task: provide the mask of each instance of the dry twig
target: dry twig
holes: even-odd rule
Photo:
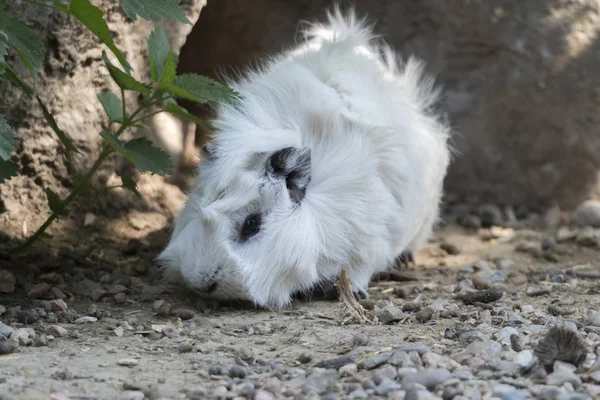
[[[350,279],[346,270],[342,269],[342,270],[335,284],[338,289],[340,299],[345,307],[345,311],[342,323],[342,325],[354,320],[359,323],[365,323],[372,324],[376,323],[375,317],[370,317],[365,309],[356,299],[352,290],[352,284]]]

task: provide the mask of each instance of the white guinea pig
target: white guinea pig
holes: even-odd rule
[[[427,240],[437,219],[444,180],[451,156],[448,127],[431,109],[439,95],[431,79],[424,76],[420,63],[411,58],[401,66],[389,46],[377,41],[371,26],[351,12],[344,14],[334,8],[325,24],[309,24],[301,43],[266,62],[237,81],[226,82],[240,95],[234,103],[220,105],[213,123],[216,129],[212,141],[204,148],[197,176],[197,182],[177,219],[170,241],[157,259],[167,278],[181,279],[202,296],[217,299],[245,299],[262,306],[280,309],[290,304],[292,295],[335,280],[343,268],[349,273],[355,293],[365,296],[371,276],[390,267],[398,254],[415,250]]]

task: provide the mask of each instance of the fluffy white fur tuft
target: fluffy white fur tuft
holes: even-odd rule
[[[336,278],[342,267],[348,271],[356,291],[366,293],[372,273],[387,269],[402,251],[415,251],[429,236],[437,219],[443,182],[450,159],[449,128],[430,110],[438,96],[431,80],[423,76],[421,64],[412,58],[400,66],[391,47],[377,42],[370,26],[350,12],[345,16],[335,8],[325,24],[310,24],[304,33],[304,40],[284,53],[270,58],[260,67],[248,72],[244,78],[227,83],[240,94],[239,102],[219,107],[215,135],[199,166],[198,181],[178,218],[170,241],[158,259],[168,275],[178,277],[205,296],[220,299],[249,299],[260,305],[280,308],[290,304],[292,294]],[[247,239],[241,233],[249,215],[260,216],[259,230]],[[277,158],[283,167],[277,172],[272,156],[285,147],[293,149]]]

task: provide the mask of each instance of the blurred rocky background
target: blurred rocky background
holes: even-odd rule
[[[600,3],[592,0],[451,0],[445,1],[429,0],[356,2],[355,8],[376,23],[375,30],[405,58],[412,53],[424,60],[428,71],[436,75],[445,92],[442,108],[455,130],[454,144],[459,153],[452,166],[446,183],[448,201],[486,202],[542,208],[558,205],[564,208],[573,208],[583,200],[597,193],[600,158],[600,74],[598,70],[600,59]],[[327,0],[221,0],[208,2],[182,50],[181,69],[218,77],[214,72],[226,73],[246,67],[266,53],[278,51],[296,40],[299,20],[324,19],[324,10],[331,2]]]
[[[478,207],[494,204],[492,214],[509,220],[533,210],[547,216],[547,223],[556,226],[563,217],[560,210],[572,210],[587,199],[597,197],[600,161],[600,75],[598,68],[600,60],[600,2],[593,0],[402,0],[356,1],[355,9],[376,23],[375,30],[405,58],[413,54],[426,62],[426,70],[435,75],[445,94],[440,106],[455,130],[453,145],[459,150],[447,176],[445,204]],[[175,51],[181,49],[179,72],[196,72],[219,79],[220,75],[242,70],[266,54],[280,51],[298,38],[300,21],[323,20],[331,0],[207,0],[186,0],[181,3],[193,25],[164,24]],[[44,36],[49,49],[38,84],[62,128],[84,152],[72,168],[85,168],[95,157],[103,113],[95,93],[112,84],[102,65],[100,45],[74,20],[31,5],[14,2],[10,6]],[[30,215],[32,225],[40,214],[45,218],[47,205],[43,189],[48,186],[65,195],[70,186],[64,157],[55,155],[58,144],[37,107],[3,81],[0,109],[16,129],[20,140],[16,162],[23,166],[18,177],[0,186],[0,223],[23,230],[24,214]],[[134,76],[147,77],[146,41],[153,24],[143,20],[129,21],[115,2],[100,0],[93,2],[105,12],[116,41],[133,65]],[[96,201],[95,206],[116,214],[121,207],[170,207],[178,201],[165,200],[160,177],[143,177],[140,186],[150,185],[144,202],[127,195]],[[171,153],[176,161],[181,159],[184,126],[176,119],[159,114],[153,122],[153,132],[133,132],[137,135],[149,135]],[[108,181],[117,174],[130,173],[117,158],[97,178]],[[206,117],[209,111],[185,105],[197,114]],[[198,132],[197,145],[206,140],[206,132]],[[138,100],[131,95],[131,105]]]

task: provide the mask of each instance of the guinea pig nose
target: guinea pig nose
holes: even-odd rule
[[[213,282],[208,286],[203,291],[207,293],[211,293],[215,291],[217,288],[218,284],[217,282]]]

